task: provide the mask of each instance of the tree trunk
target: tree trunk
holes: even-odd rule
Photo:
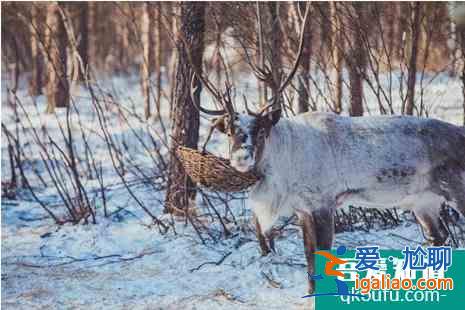
[[[271,53],[270,57],[273,80],[277,82],[275,86],[272,90],[272,96],[273,98],[279,95],[278,92],[282,70],[281,48],[282,44],[282,35],[280,29],[278,12],[279,14],[279,2],[272,1],[267,3],[270,12],[271,18],[271,34],[270,38],[271,44]],[[280,108],[280,101],[276,101],[279,106],[273,106],[273,109],[277,109]]]
[[[331,43],[331,31],[333,26],[327,18],[330,14],[331,10],[331,3],[327,2],[318,2],[318,5],[321,17],[320,25],[319,29],[320,34],[319,39],[319,60],[321,69],[323,72],[327,72],[328,62],[328,56],[331,57],[330,53],[331,53],[330,47]]]
[[[176,92],[175,87],[176,73],[177,69],[176,68],[178,56],[178,52],[176,47],[174,44],[172,47],[170,60],[169,67],[169,81],[171,86],[170,89],[170,119],[173,119],[174,102],[175,92]],[[177,34],[179,26],[177,17],[179,13],[179,8],[177,3],[173,2],[168,5],[169,11],[167,16],[171,16],[171,20],[170,29],[171,33]]]
[[[457,43],[457,37],[458,33],[456,27],[456,23],[451,20],[449,25],[450,29],[450,39],[453,43],[454,42],[452,46],[448,46],[449,55],[449,59],[451,59],[451,62],[449,74],[452,77],[456,75],[457,73],[457,57],[458,47],[456,41]]]
[[[395,7],[396,11],[397,20],[394,21],[395,25],[395,42],[394,46],[395,50],[394,54],[396,59],[400,62],[404,61],[405,52],[404,41],[405,41],[404,34],[407,30],[407,22],[408,16],[407,18],[408,6],[410,4],[403,2],[405,3],[396,3]]]
[[[465,127],[465,4],[457,4],[453,9],[453,14],[451,14],[451,19],[454,25],[453,26],[455,29],[455,34],[454,34],[457,39],[458,47],[460,54],[458,57],[461,61],[462,70],[461,74],[463,103],[463,123]]]
[[[341,24],[341,19],[339,15],[340,13],[337,6],[337,2],[330,2],[331,22],[331,32],[332,40],[331,44],[332,48],[332,62],[333,66],[332,70],[334,87],[334,112],[338,114],[342,113],[342,88],[343,84],[342,75],[343,62],[344,38],[341,34],[342,29]]]
[[[465,127],[465,20],[462,20],[463,24],[458,28],[458,32],[457,33],[459,37],[458,40],[460,45],[462,61],[462,66],[461,79],[462,83],[463,109],[463,124]]]
[[[154,35],[154,46],[155,44],[154,50],[155,56],[154,54],[154,59],[156,79],[156,95],[155,104],[157,112],[159,117],[161,117],[160,113],[161,106],[160,106],[162,87],[161,88],[162,78],[161,68],[162,62],[162,39],[161,35],[162,19],[162,12],[161,14],[162,6],[158,2],[154,8],[154,19],[156,23],[154,29],[155,34]]]
[[[131,52],[130,50],[129,35],[129,27],[134,22],[130,19],[133,17],[133,4],[128,2],[121,2],[117,4],[120,6],[121,14],[121,20],[116,22],[117,28],[117,35],[119,48],[116,53],[117,53],[118,64],[117,65],[117,72],[120,74],[128,74],[128,65],[129,63],[128,58]]]
[[[312,30],[310,26],[312,18],[310,17],[307,21],[308,24],[305,27],[304,40],[304,44],[303,48],[299,74],[298,97],[298,106],[297,113],[303,113],[309,111],[309,98],[310,96],[309,91],[310,87],[309,83],[310,67],[310,63],[312,50]],[[307,5],[311,5],[311,3],[298,2],[298,6],[302,16],[304,13]],[[304,27],[304,25],[301,26]]]
[[[397,41],[395,39],[396,35],[396,23],[394,22],[396,19],[396,9],[397,3],[387,3],[384,8],[385,11],[387,11],[387,14],[379,15],[381,21],[386,24],[387,30],[386,40],[387,48],[387,55],[392,61],[393,53],[396,49],[396,45]]]
[[[67,107],[69,104],[69,85],[67,77],[67,38],[65,28],[59,10],[59,4],[55,2],[48,5],[47,10],[46,43],[47,41],[47,70],[48,74],[47,93],[47,98],[48,102],[47,109],[47,113],[52,113],[55,111],[55,107]]]
[[[411,4],[412,10],[411,37],[411,47],[409,61],[408,71],[407,90],[406,103],[405,114],[409,115],[413,115],[414,105],[414,101],[416,78],[418,49],[420,32],[421,28],[420,22],[421,16],[421,2],[416,2]]]
[[[91,2],[87,2],[88,17],[88,21],[87,28],[91,30],[91,32],[88,36],[88,64],[94,66],[98,66],[98,61],[97,57],[98,53],[98,44],[97,39],[99,35],[99,30],[97,26],[98,24],[96,20],[97,13],[97,6],[95,2],[89,1]]]
[[[31,9],[31,22],[29,26],[30,31],[31,49],[31,66],[32,75],[30,83],[30,91],[31,95],[36,96],[42,94],[42,89],[43,83],[42,79],[43,67],[41,50],[40,45],[40,39],[39,37],[40,33],[39,28],[40,22],[38,21],[39,17],[37,4],[32,4]]]
[[[462,64],[462,72],[461,76],[462,84],[462,88],[463,106],[463,124],[465,127],[465,60]],[[465,30],[462,30],[462,48],[461,46],[462,51],[462,55],[465,55]]]
[[[264,42],[263,21],[260,4],[259,2],[256,3],[257,23],[257,45],[258,51],[257,56],[257,60],[261,68],[264,68],[265,64],[265,55]],[[258,80],[259,104],[260,108],[266,105],[267,95],[267,88],[264,82]]]
[[[144,2],[141,7],[141,41],[143,52],[143,57],[141,65],[141,81],[142,91],[144,103],[144,115],[146,120],[150,119],[151,114],[150,91],[150,84],[151,72],[150,68],[151,58],[151,48],[150,39],[151,35],[150,31],[151,27],[151,18],[149,10],[150,10],[150,3]]]
[[[196,67],[199,72],[202,67],[203,45],[205,22],[205,3],[195,2],[186,2],[180,4],[181,8],[181,27],[177,41],[178,56],[172,127],[172,140],[171,144],[167,194],[165,207],[167,212],[186,214],[189,206],[194,206],[196,192],[194,183],[185,173],[180,163],[175,154],[175,150],[178,145],[182,145],[196,149],[197,147],[199,135],[199,113],[193,104],[190,95],[190,84],[193,72],[189,61],[188,52],[192,57],[192,65]],[[195,96],[200,100],[200,92],[196,92]]]
[[[351,43],[349,57],[347,58],[350,86],[350,116],[362,116],[364,111],[363,106],[363,76],[365,68],[365,48],[363,42],[363,33],[364,29],[363,26],[366,7],[366,3],[358,4],[357,3],[352,5],[351,24],[350,34],[352,41]]]
[[[221,29],[218,22],[217,24],[216,22],[215,45],[214,68],[215,72],[216,81],[216,85],[220,90],[221,86],[221,74],[222,70],[221,49],[221,44],[222,36]]]
[[[88,69],[89,55],[89,28],[89,11],[89,3],[80,3],[79,8],[80,8],[79,17],[80,41],[79,40],[78,50],[80,58],[82,62],[82,66],[80,65],[78,66],[79,74],[79,80],[86,80],[87,78],[86,74]]]

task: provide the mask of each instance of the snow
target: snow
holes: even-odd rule
[[[182,307],[188,309],[218,308],[227,309],[264,309],[302,309],[310,300],[301,298],[306,292],[306,269],[300,232],[296,226],[289,227],[277,241],[277,253],[267,257],[260,257],[258,245],[250,231],[215,244],[202,245],[189,226],[178,225],[178,235],[161,235],[156,230],[143,226],[137,219],[122,223],[102,222],[97,225],[78,226],[68,225],[58,228],[45,223],[39,225],[26,221],[18,221],[17,225],[3,225],[2,230],[2,273],[3,295],[2,304],[16,309],[27,308],[33,305],[52,308],[59,304],[71,307],[97,309],[105,306],[113,309],[134,308],[176,309]],[[416,224],[406,223],[390,231],[382,230],[368,234],[359,232],[338,234],[336,243],[351,246],[366,244],[378,244],[383,248],[404,246],[412,243],[401,238],[410,238],[419,243],[423,242]],[[217,262],[227,253],[232,253],[218,266],[213,264],[201,265],[207,262]]]
[[[102,215],[101,199],[98,180],[84,178],[84,185],[97,205],[97,224],[56,226],[25,189],[19,193],[20,201],[2,200],[2,307],[18,309],[45,308],[140,309],[307,309],[312,300],[300,298],[307,294],[306,269],[300,229],[294,222],[286,226],[276,241],[276,252],[266,257],[261,257],[251,221],[251,213],[240,199],[231,201],[231,210],[236,220],[225,224],[232,234],[226,239],[217,220],[214,224],[207,215],[201,218],[210,228],[214,238],[208,238],[202,243],[193,227],[182,220],[175,221],[163,211],[164,193],[155,191],[143,182],[131,184],[131,191],[161,220],[175,226],[163,235],[127,192],[110,159],[89,93],[77,85],[73,91],[75,104],[71,114],[72,133],[77,137],[81,123],[93,156],[103,171],[110,217],[106,220]],[[135,115],[144,115],[137,76],[100,78],[102,91],[109,92],[115,104],[107,103],[105,113],[110,137],[125,150],[124,159],[139,167],[148,176],[157,175],[152,156],[156,150],[166,155],[165,138],[157,136],[161,129],[158,120],[146,122]],[[34,129],[41,136],[43,126],[59,146],[65,144],[59,126],[66,128],[66,113],[60,110],[53,116],[44,114],[46,102],[43,96],[32,99],[27,94],[27,87],[23,78],[17,94],[26,109],[17,109],[24,126],[18,129],[26,157],[25,168],[33,177],[32,168],[43,172],[45,168],[40,155],[45,153],[34,142]],[[335,246],[343,244],[349,247],[376,243],[382,248],[398,248],[423,242],[422,234],[409,214],[404,214],[400,225],[391,229],[374,228],[369,233],[361,231],[338,233],[336,237]],[[433,80],[424,95],[425,105],[430,111],[430,116],[458,124],[462,121],[460,84],[458,80],[440,77]],[[41,187],[38,178],[31,177],[38,196],[55,211],[63,210],[54,187]],[[14,111],[6,103],[6,87],[2,74],[2,124],[15,133]],[[2,131],[2,182],[11,179],[6,140]],[[219,135],[215,133],[208,148],[218,154],[228,154],[228,146]],[[253,98],[255,81],[247,76],[242,76],[240,86]],[[83,140],[76,137],[75,145],[79,157],[85,157]],[[369,91],[367,97],[371,114],[377,114],[377,105]],[[167,104],[161,104],[165,128],[169,128]],[[202,118],[201,137],[206,136],[208,120]],[[136,180],[140,172],[131,171],[127,177],[128,181]],[[397,112],[401,102],[395,98],[394,106]],[[218,210],[224,215],[224,206],[218,204]],[[120,110],[125,111],[126,123],[120,114]],[[320,109],[327,110],[321,100]],[[213,102],[207,102],[207,106],[214,107]]]

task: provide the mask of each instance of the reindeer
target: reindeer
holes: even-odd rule
[[[337,208],[347,205],[355,205],[373,208],[397,207],[414,212],[428,242],[437,245],[443,244],[448,236],[447,231],[440,219],[441,204],[446,203],[465,216],[465,129],[439,120],[405,116],[346,117],[330,113],[306,113],[290,118],[281,118],[280,95],[295,73],[300,56],[300,52],[288,77],[278,86],[271,73],[256,69],[257,75],[277,90],[271,104],[256,113],[250,110],[245,100],[246,113],[236,113],[231,102],[229,87],[223,95],[205,78],[195,74],[224,108],[220,110],[209,110],[204,108],[193,98],[193,102],[201,112],[215,116],[212,127],[228,136],[230,145],[230,160],[233,167],[241,172],[254,171],[263,177],[250,190],[248,203],[258,221],[258,228],[268,232],[278,217],[296,213],[302,221],[303,235],[308,272],[313,275],[314,267],[313,253],[317,249],[331,249],[334,237],[334,213]],[[314,283],[310,281],[308,290],[313,291]],[[191,90],[196,90],[194,77]],[[269,112],[270,106],[276,107]]]
[[[239,171],[255,171],[264,177],[250,190],[249,204],[264,231],[268,231],[279,216],[288,216],[295,212],[302,219],[305,248],[309,272],[313,272],[313,259],[310,255],[317,249],[330,249],[334,238],[333,214],[336,209],[345,205],[355,205],[373,208],[396,207],[413,211],[428,241],[435,245],[443,244],[448,234],[440,218],[441,204],[446,203],[465,216],[465,129],[439,120],[402,116],[347,117],[329,113],[305,113],[292,118],[280,118],[281,109],[268,112],[240,114],[227,112],[215,121],[214,128],[228,135],[231,146],[230,157],[231,165]]]

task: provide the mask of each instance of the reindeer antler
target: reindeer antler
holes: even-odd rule
[[[191,94],[192,100],[197,109],[202,112],[210,115],[221,116],[228,114],[232,118],[234,115],[234,109],[231,98],[231,85],[226,82],[225,85],[225,90],[223,94],[204,76],[200,72],[196,66],[192,66]],[[247,52],[246,47],[241,44],[245,52],[246,57],[246,61],[251,67],[254,74],[258,79],[266,84],[271,88],[277,90],[273,98],[271,98],[271,104],[261,109],[259,113],[254,113],[249,110],[246,99],[245,102],[247,112],[252,115],[261,115],[271,106],[276,105],[280,98],[282,93],[291,81],[297,71],[302,55],[305,36],[304,34],[307,23],[311,5],[307,4],[299,38],[299,46],[296,59],[288,76],[287,76],[282,83],[282,74],[278,77],[273,76],[271,68],[265,64],[261,67],[254,64],[251,60]],[[195,93],[198,89],[196,78],[199,79],[206,88],[217,101],[222,105],[223,109],[219,110],[210,110],[202,107],[196,98]],[[186,52],[190,63],[193,64],[191,55],[189,51]],[[180,38],[184,41],[186,39]]]
[[[221,116],[225,114],[226,114],[226,110],[224,108],[221,110],[212,110],[206,109],[201,106],[197,96],[195,94],[199,89],[199,83],[197,83],[196,78],[196,74],[194,73],[193,72],[192,76],[190,88],[190,93],[191,99],[195,107],[200,111],[206,114],[214,116]]]
[[[303,24],[301,28],[297,58],[296,58],[291,71],[289,75],[287,77],[284,83],[282,83],[280,89],[279,87],[278,94],[279,94],[283,91],[290,82],[297,71],[303,52],[304,41],[305,37],[305,29],[308,22],[308,18],[310,10],[310,3],[307,3],[303,21]]]
[[[275,96],[270,100],[271,104],[267,105],[258,113],[254,113],[249,110],[246,104],[246,108],[249,114],[254,115],[259,115],[263,113],[271,106],[275,106],[279,100],[284,90],[292,80],[294,76],[297,71],[303,53],[303,49],[305,37],[305,29],[308,23],[309,14],[310,10],[310,4],[307,4],[302,23],[304,24],[300,27],[299,44],[296,58],[292,66],[292,68],[288,76],[283,79],[281,74],[276,78],[273,74],[271,68],[265,64],[261,67],[253,63],[250,56],[247,51],[246,47],[239,41],[245,53],[246,61],[251,68],[253,73],[257,79],[263,82],[272,89],[276,90]]]

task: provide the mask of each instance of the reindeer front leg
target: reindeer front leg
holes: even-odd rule
[[[314,252],[316,251],[317,243],[317,239],[314,219],[312,215],[305,213],[301,213],[303,235],[304,247],[304,251],[307,263],[308,278],[309,284],[308,290],[310,295],[314,292],[315,288],[315,281],[310,279],[310,275],[314,275],[315,269],[315,261]]]
[[[256,216],[254,216],[254,220],[256,229],[256,234],[262,254],[262,256],[266,256],[271,252],[270,247],[274,250],[274,241],[272,236],[270,234],[270,245],[269,247],[265,236],[262,231],[260,224]]]

